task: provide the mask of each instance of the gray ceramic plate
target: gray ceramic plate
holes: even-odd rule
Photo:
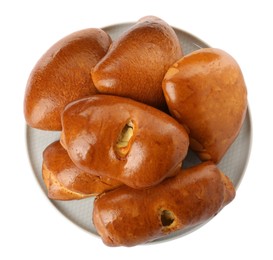
[[[230,148],[227,153],[218,166],[223,172],[231,178],[236,188],[237,188],[243,176],[248,160],[251,144],[251,123],[249,110],[248,109],[244,123],[239,135],[236,140]],[[46,196],[46,189],[42,179],[42,175],[41,171],[42,165],[42,154],[44,149],[52,142],[59,139],[60,135],[60,132],[43,131],[34,129],[27,127],[26,133],[28,153],[33,171],[43,191]],[[80,227],[92,234],[98,235],[92,222],[93,198],[89,198],[77,201],[68,201],[64,202],[60,201],[51,201],[54,206],[67,218]],[[175,29],[178,36],[183,47],[184,55],[200,48],[209,47],[208,45],[194,36],[186,32],[179,29]],[[117,38],[121,33],[130,27],[133,23],[124,23],[102,28],[109,33],[113,40]],[[178,232],[174,233],[157,241],[164,241],[172,238],[176,238],[197,229],[200,225]],[[186,167],[200,162],[194,154],[190,152],[185,161],[184,166]]]

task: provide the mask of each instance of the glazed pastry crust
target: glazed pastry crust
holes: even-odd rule
[[[246,114],[247,106],[247,92],[243,76],[239,66],[235,60],[228,54],[222,50],[211,48],[204,48],[191,53],[178,61],[168,70],[163,81],[163,89],[170,113],[183,125],[189,130],[190,142],[190,146],[199,156],[201,160],[211,160],[217,163],[222,159],[226,152],[237,136],[242,126]]]
[[[122,34],[118,39],[114,41],[105,57],[95,66],[91,73],[94,84],[100,93],[116,95],[131,98],[135,100],[163,110],[167,109],[161,85],[165,74],[168,69],[176,60],[180,59],[183,55],[182,49],[179,41],[174,31],[165,21],[153,16],[148,16],[142,18],[134,25]]]
[[[216,166],[211,162],[206,162],[188,169],[182,170],[174,177],[168,178],[158,185],[144,190],[137,190],[124,186],[112,191],[104,193],[97,197],[94,203],[93,218],[93,222],[104,243],[109,246],[132,246],[160,238],[175,231],[180,230],[202,223],[215,215],[226,205],[233,200],[235,194],[235,190],[230,180],[220,172]]]
[[[90,71],[105,54],[111,43],[111,39],[105,32],[100,29],[91,28],[79,31],[71,34],[62,39],[55,44],[42,56],[33,69],[29,77],[26,88],[24,103],[24,110],[25,118],[29,126],[45,130],[61,130],[61,114],[64,108],[69,102],[97,93],[90,75]]]
[[[66,200],[81,199],[92,196],[97,195],[105,191],[110,190],[122,185],[120,182],[106,178],[102,178],[87,173],[77,168],[71,160],[68,155],[65,149],[61,145],[59,141],[56,141],[51,144],[44,150],[43,155],[42,173],[44,182],[47,188],[49,198],[57,200]]]
[[[63,129],[62,134],[62,143],[66,149],[72,161],[81,169],[92,174],[118,180],[131,187],[136,188],[144,188],[158,184],[165,178],[174,174],[177,168],[179,168],[188,151],[189,139],[186,131],[178,122],[168,115],[154,108],[126,98],[104,95],[93,95],[92,97],[73,102],[67,106],[63,113],[62,122]],[[127,154],[122,158],[117,151],[117,143],[123,130],[129,121],[133,124],[133,132],[130,141],[130,147]]]

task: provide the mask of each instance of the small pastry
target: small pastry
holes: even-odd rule
[[[197,152],[201,160],[211,160],[218,164],[236,138],[243,124],[247,108],[247,91],[243,76],[240,68],[236,61],[228,54],[222,50],[211,48],[204,48],[191,53],[181,59],[172,66],[167,72],[163,81],[163,89],[170,113],[189,131],[191,149]]]
[[[104,58],[95,66],[91,73],[94,84],[100,93],[116,95],[131,98],[135,100],[163,110],[167,108],[162,89],[161,84],[165,74],[168,69],[176,60],[180,59],[183,55],[179,40],[173,29],[164,21],[154,16],[148,16],[142,18],[134,25],[126,31],[112,44]]]
[[[48,194],[48,198],[56,200],[67,200],[80,199],[100,194],[102,192],[113,189],[123,184],[119,182],[108,178],[95,176],[87,173],[77,168],[71,160],[68,155],[65,149],[61,145],[59,141],[56,141],[51,144],[44,150],[43,155],[42,173],[44,182],[47,188]]]
[[[90,71],[105,54],[111,43],[111,39],[103,30],[99,29],[91,28],[72,33],[59,41],[55,44],[42,56],[33,69],[28,80],[25,94],[24,105],[24,110],[25,118],[29,126],[44,130],[61,130],[61,114],[65,106],[70,102],[97,93],[90,75]]]

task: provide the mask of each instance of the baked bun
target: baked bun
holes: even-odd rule
[[[97,93],[90,75],[90,71],[105,54],[111,43],[111,39],[103,30],[91,28],[72,33],[59,41],[50,48],[39,60],[30,74],[25,94],[24,107],[25,118],[29,126],[45,130],[61,130],[61,114],[65,105],[74,100]]]
[[[95,199],[93,213],[93,222],[104,243],[109,246],[133,246],[157,239],[179,230],[183,230],[202,223],[213,217],[226,205],[234,199],[235,195],[235,190],[231,181],[219,171],[219,169],[211,162],[206,162],[199,165],[180,171],[175,177],[168,178],[156,186],[147,189],[137,190],[124,186],[100,195]]]
[[[56,200],[67,200],[80,199],[96,195],[102,192],[113,189],[123,184],[122,183],[108,178],[103,178],[89,174],[77,168],[74,164],[70,159],[65,149],[61,145],[59,141],[56,141],[51,144],[44,150],[43,155],[42,173],[44,181],[48,191],[48,198]]]
[[[243,76],[239,66],[235,60],[228,54],[222,50],[211,48],[204,48],[191,53],[181,59],[168,70],[163,81],[163,89],[170,113],[183,125],[189,130],[190,142],[190,146],[199,156],[201,160],[211,160],[218,163],[224,155],[237,136],[242,126],[246,114],[247,106],[247,92]]]
[[[94,95],[90,97],[70,103],[64,110],[62,118],[62,143],[70,157],[77,167],[92,174],[118,180],[123,183],[134,188],[144,188],[158,184],[165,178],[174,174],[177,168],[179,168],[188,151],[189,140],[186,130],[178,122],[168,115],[154,108],[127,98],[107,95]]]
[[[148,16],[142,18],[133,26],[126,31],[112,44],[104,58],[96,65],[92,71],[92,78],[95,85],[100,93],[116,95],[131,98],[135,100],[155,107],[161,109],[167,109],[166,104],[161,86],[162,81],[167,70],[176,60],[180,59],[183,55],[179,40],[173,29],[165,21],[153,16]]]

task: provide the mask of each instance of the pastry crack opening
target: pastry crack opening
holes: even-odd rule
[[[161,213],[160,219],[161,221],[162,226],[164,227],[168,227],[174,222],[175,218],[175,216],[172,211],[167,210],[163,210]]]
[[[135,126],[133,121],[132,120],[128,120],[128,121],[123,128],[118,138],[115,146],[115,150],[118,156],[120,157],[124,157],[129,153],[132,143],[135,130]]]

